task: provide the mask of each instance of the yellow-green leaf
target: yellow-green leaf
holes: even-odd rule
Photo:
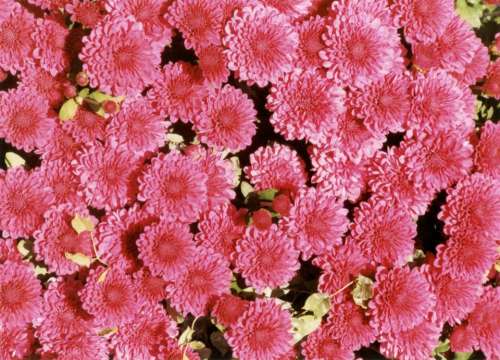
[[[59,114],[59,119],[63,122],[70,120],[74,118],[78,110],[79,105],[78,104],[75,100],[76,99],[68,99],[62,106],[60,109]]]
[[[261,191],[259,191],[258,194],[260,200],[268,201],[272,201],[277,193],[278,193],[278,190],[276,189],[275,189],[272,188]]]
[[[26,162],[21,156],[13,152],[7,152],[5,155],[5,163],[7,167],[7,168],[11,168],[19,166],[24,166]]]
[[[470,352],[456,352],[454,356],[454,360],[467,360],[471,357],[472,353]]]
[[[237,156],[234,156],[229,159],[231,163],[234,175],[235,175],[233,184],[236,186],[240,183],[242,172],[242,171],[239,159]]]
[[[94,230],[94,224],[91,218],[89,217],[81,217],[81,216],[77,214],[71,221],[71,225],[74,230],[79,234],[86,231],[91,232]]]
[[[313,293],[307,298],[303,307],[304,310],[313,312],[314,316],[321,318],[326,314],[327,314],[330,308],[330,302],[328,296],[320,293]]]
[[[205,344],[203,342],[199,341],[191,341],[187,344],[194,350],[200,350],[204,348],[205,348]]]
[[[253,192],[254,190],[252,186],[252,185],[245,181],[242,181],[240,186],[242,195],[246,198],[249,194]]]
[[[484,9],[484,5],[480,1],[474,4],[470,4],[465,0],[456,0],[456,10],[460,17],[470,24],[473,27],[477,28],[481,26],[481,17],[483,13]]]
[[[89,267],[92,261],[92,259],[88,256],[84,254],[80,253],[73,253],[65,252],[65,257],[69,260],[81,266]]]
[[[90,89],[89,88],[85,88],[79,91],[78,96],[84,98],[88,96],[90,92]]]
[[[97,280],[97,283],[102,283],[104,282],[109,271],[109,268],[108,268],[102,272],[99,276]]]
[[[318,318],[313,315],[305,315],[297,318],[292,318],[293,331],[293,335],[295,342],[297,342],[317,329],[321,324],[322,319]]]
[[[354,302],[359,306],[365,309],[367,308],[367,303],[372,296],[372,292],[373,280],[369,278],[362,275],[358,275],[355,282],[355,286],[351,293],[353,297]]]
[[[184,138],[180,135],[175,133],[168,133],[166,136],[167,141],[174,144],[180,144],[184,142]]]
[[[186,328],[179,338],[178,342],[180,346],[186,344],[190,342],[194,333],[194,329],[190,326]]]
[[[113,98],[114,97],[110,95],[99,91],[95,91],[91,93],[88,96],[88,98],[92,99],[100,103],[101,103],[107,100],[112,100]]]
[[[22,256],[25,257],[29,255],[30,251],[30,250],[28,247],[29,245],[27,240],[23,239],[17,242],[17,249]]]
[[[108,336],[114,334],[118,332],[118,327],[114,326],[116,327],[106,328],[102,329],[98,334],[100,336]]]
[[[44,267],[39,265],[36,265],[34,271],[35,271],[35,275],[46,275],[48,272],[47,268]]]

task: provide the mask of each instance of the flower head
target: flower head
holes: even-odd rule
[[[133,278],[136,283],[137,290],[139,295],[146,303],[151,304],[157,304],[166,298],[166,293],[165,289],[168,282],[159,277],[153,276],[150,271],[143,267],[138,271],[133,274]]]
[[[45,183],[51,188],[54,198],[54,204],[62,204],[69,203],[73,205],[83,205],[85,202],[83,197],[81,197],[78,191],[79,181],[77,177],[73,172],[73,170],[69,162],[63,159],[59,159],[55,160],[48,160],[43,162],[40,169]]]
[[[84,107],[79,107],[73,119],[70,120],[63,123],[63,129],[69,134],[78,142],[92,144],[99,140],[104,140],[106,135],[105,131],[106,123],[106,119],[89,110]]]
[[[208,83],[210,85],[216,88],[220,88],[223,83],[227,82],[230,74],[222,45],[208,45],[196,51],[199,61],[199,66],[202,72],[204,78]]]
[[[65,10],[71,15],[71,20],[74,22],[79,22],[84,26],[88,28],[93,28],[98,25],[101,20],[103,20],[105,10],[104,6],[104,2],[101,0],[94,1],[90,0],[73,0],[65,6]]]
[[[338,341],[334,340],[334,328],[326,326],[326,324],[307,336],[309,337],[301,344],[303,357],[307,360],[328,359],[334,354],[336,360],[354,360],[354,354],[352,350],[343,348]]]
[[[489,65],[487,72],[485,81],[482,87],[483,91],[488,95],[498,100],[500,99],[500,60],[497,59]]]
[[[30,65],[23,70],[21,74],[21,82],[18,87],[30,88],[34,90],[43,97],[47,99],[50,105],[53,109],[57,109],[64,99],[64,87],[70,84],[63,74],[60,74],[53,76],[47,71],[35,65]]]
[[[481,129],[480,139],[475,148],[474,164],[479,171],[497,179],[500,179],[500,164],[498,161],[498,154],[500,154],[500,125],[496,124],[491,121],[487,121]]]
[[[322,69],[322,62],[319,56],[319,51],[323,49],[325,46],[322,39],[322,35],[325,30],[327,21],[326,18],[319,16],[314,16],[297,24],[296,29],[298,36],[297,60],[300,67],[304,69]]]
[[[66,50],[66,42],[69,34],[69,30],[57,21],[49,18],[38,19],[36,25],[34,34],[32,35],[34,42],[35,40],[36,47],[33,53],[34,58],[40,62],[41,67],[54,76],[68,69],[70,62],[69,54]]]
[[[236,324],[241,315],[244,313],[251,303],[249,301],[245,300],[233,295],[229,294],[223,294],[217,301],[214,306],[212,310],[212,316],[216,319],[218,323],[222,324],[223,326],[230,327]]]
[[[15,326],[2,326],[0,329],[0,358],[5,359],[19,359],[28,358],[31,354],[34,343],[33,329],[29,326],[21,325]]]

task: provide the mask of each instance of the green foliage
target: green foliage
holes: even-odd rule
[[[298,317],[292,317],[293,335],[294,341],[297,343],[303,338],[311,333],[321,326],[322,319],[317,317],[313,315],[305,315]]]
[[[303,307],[303,310],[310,311],[318,318],[322,318],[323,316],[327,314],[330,308],[330,303],[329,298],[327,295],[319,293],[313,293],[307,298]]]
[[[454,360],[468,360],[472,355],[472,353],[470,352],[456,352],[454,356]]]
[[[472,27],[477,28],[481,26],[481,18],[483,14],[485,7],[480,0],[456,0],[456,10],[460,17],[470,24]]]
[[[276,189],[271,188],[269,189],[263,190],[258,192],[258,196],[260,200],[267,201],[272,201],[278,192],[278,190]]]
[[[368,301],[372,298],[372,294],[373,280],[369,278],[359,274],[355,281],[355,286],[351,293],[354,301],[357,305],[367,310],[367,305]]]
[[[68,99],[62,106],[60,109],[59,114],[59,119],[63,122],[73,119],[78,111],[79,105],[75,100],[76,99]]]
[[[84,254],[80,253],[73,253],[65,252],[65,258],[75,263],[80,266],[89,267],[92,262],[92,258]]]
[[[432,355],[436,358],[440,360],[447,360],[446,356],[443,354],[450,350],[450,344],[449,339],[444,340],[446,341],[440,341],[436,347],[434,349]]]
[[[7,152],[5,155],[5,164],[7,168],[11,168],[19,166],[24,166],[26,162],[21,156],[13,152]]]

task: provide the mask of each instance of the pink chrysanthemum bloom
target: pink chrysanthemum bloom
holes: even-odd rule
[[[414,244],[414,239],[417,233],[417,227],[411,216],[406,210],[396,206],[392,203],[380,199],[362,202],[355,212],[350,235],[354,241],[358,244],[366,257],[382,265],[387,267],[403,265],[409,255],[413,254]]]
[[[391,73],[380,80],[360,89],[355,89],[349,97],[351,109],[356,117],[363,119],[363,123],[372,133],[384,133],[402,131],[405,121],[411,108],[410,89],[410,82],[408,76],[397,73]]]
[[[258,191],[272,188],[282,190],[286,190],[292,193],[296,193],[300,189],[304,187],[307,181],[307,175],[303,161],[299,156],[296,151],[287,146],[276,143],[273,145],[259,148],[254,153],[250,155],[250,165],[244,168],[245,174]]]
[[[11,359],[16,360],[29,358],[32,353],[34,342],[33,329],[29,326],[24,325],[18,326],[7,326],[3,325],[0,329],[0,358],[5,359]],[[0,2],[0,6],[2,6],[1,1]]]
[[[83,38],[84,46],[79,56],[83,63],[83,70],[88,74],[91,86],[116,95],[130,95],[140,93],[147,85],[152,83],[157,78],[157,69],[160,63],[160,55],[159,44],[150,41],[144,32],[142,24],[135,21],[133,17],[107,16],[99,25],[95,27],[89,35]]]
[[[448,24],[442,35],[437,38],[435,42],[424,44],[417,41],[412,48],[414,55],[414,64],[423,69],[427,70],[437,68],[442,69],[448,72],[460,72],[465,70],[465,66],[471,61],[474,56],[476,50],[481,44],[481,40],[476,37],[469,24],[462,20],[459,16],[455,16]]]
[[[82,254],[91,258],[93,257],[93,249],[91,235],[87,230],[79,234],[72,228],[71,221],[76,216],[89,217],[87,208],[75,208],[70,204],[64,204],[48,209],[44,215],[45,221],[41,228],[34,233],[35,242],[34,247],[37,257],[47,265],[50,272],[54,272],[58,275],[65,275],[73,273],[79,270],[80,266],[66,258],[66,254]],[[95,219],[96,224],[98,219]]]
[[[293,247],[292,243],[286,233],[273,224],[267,231],[261,231],[254,227],[248,228],[244,237],[236,243],[235,266],[235,270],[240,273],[245,279],[248,285],[254,287],[257,291],[261,292],[266,288],[275,288],[287,284],[293,277],[300,266],[298,259],[299,253]]]
[[[120,106],[120,111],[112,117],[106,129],[106,139],[115,143],[125,145],[129,151],[139,155],[149,151],[157,151],[160,147],[164,145],[166,137],[166,129],[168,124],[160,115],[156,114],[149,101],[139,96],[134,98],[127,98]]]
[[[179,359],[188,360],[201,360],[199,354],[193,350],[190,346],[179,345],[177,340],[168,338],[163,340],[163,344],[161,344],[159,348],[157,357],[160,359],[169,360],[175,360]]]
[[[88,204],[96,208],[109,210],[123,206],[132,202],[135,198],[137,191],[137,187],[136,178],[140,170],[141,162],[131,153],[125,148],[121,146],[115,147],[101,145],[97,143],[88,147],[77,153],[77,157],[72,163],[75,173],[80,179],[80,190],[85,197]]]
[[[500,358],[500,347],[497,340],[500,338],[500,329],[498,325],[499,319],[498,314],[498,310],[500,307],[500,288],[497,287],[487,286],[483,295],[473,311],[468,318],[468,323],[474,333],[478,343],[479,347],[486,356],[487,359],[496,359]]]
[[[95,316],[95,322],[104,327],[108,327],[119,326],[125,323],[133,320],[135,315],[140,308],[135,284],[130,276],[125,274],[122,270],[110,267],[108,268],[98,267],[90,271],[85,286],[79,293],[83,308],[90,314]]]
[[[14,0],[0,0],[0,22],[2,22],[8,18],[10,14],[14,11],[15,8],[19,6],[19,4]]]
[[[144,230],[145,226],[150,225],[157,221],[157,218],[139,207],[137,203],[127,209],[120,209],[110,213],[102,219],[97,228],[96,236],[97,242],[97,252],[100,258],[104,260],[108,265],[123,269],[127,272],[133,272],[139,269],[138,252],[136,241]]]
[[[42,146],[49,141],[56,124],[55,120],[49,115],[49,104],[44,98],[31,88],[22,88],[0,93],[0,136],[5,138],[6,141],[17,148],[30,152],[37,148]]]
[[[296,30],[298,34],[297,62],[299,67],[303,69],[322,69],[322,62],[319,56],[319,51],[323,49],[325,46],[322,39],[322,35],[325,30],[327,21],[326,18],[319,16],[315,16],[301,22],[296,25]]]
[[[220,88],[222,84],[227,82],[230,72],[227,66],[227,62],[224,53],[224,48],[220,45],[210,45],[197,50],[196,53],[199,58],[198,63],[204,78],[209,85],[215,88]]]
[[[186,222],[192,222],[197,220],[202,210],[205,208],[207,200],[207,175],[199,171],[200,161],[175,151],[168,154],[161,154],[151,160],[151,164],[145,167],[143,174],[139,177],[139,192],[138,199],[145,202],[146,208],[155,213],[174,220],[178,220]]]
[[[473,330],[467,323],[463,323],[463,324],[455,326],[449,338],[450,340],[450,347],[453,352],[473,352],[475,347],[477,347],[477,340],[475,334]]]
[[[298,192],[293,205],[290,210],[289,216],[283,218],[282,222],[288,235],[293,242],[296,249],[301,251],[303,259],[307,259],[314,255],[321,255],[331,251],[335,245],[341,244],[342,240],[342,236],[345,232],[349,223],[347,216],[348,212],[336,198],[333,194],[318,191],[314,188],[307,188]]]
[[[128,360],[151,359],[156,358],[159,347],[164,341],[165,337],[172,337],[176,335],[177,331],[176,324],[165,312],[161,306],[145,308],[141,313],[136,314],[133,320],[120,326],[119,330],[111,337],[111,345],[114,351],[114,354],[117,359]]]
[[[423,182],[428,188],[439,191],[451,185],[467,175],[471,169],[473,164],[472,160],[473,150],[472,146],[464,136],[456,131],[444,130],[424,130],[415,133],[415,138],[404,141],[401,147],[404,151],[405,156],[412,164],[411,169],[412,173],[419,179],[418,182]]]
[[[0,322],[5,326],[12,326],[23,325],[36,319],[41,313],[41,308],[42,302],[41,293],[42,289],[40,283],[36,277],[32,267],[18,262],[7,261],[0,265],[0,303]]]
[[[342,303],[333,304],[329,312],[328,319],[324,326],[325,326],[331,329],[332,338],[339,342],[340,346],[346,349],[357,350],[363,346],[369,346],[375,339],[375,332],[370,326],[367,318],[362,308],[356,305],[351,301],[347,301]]]
[[[260,0],[260,2],[267,6],[270,6],[275,8],[282,13],[294,19],[303,17],[308,14],[308,10],[312,4],[312,0],[291,0],[284,2],[280,0]]]
[[[211,314],[216,320],[220,324],[226,327],[230,327],[237,324],[236,323],[240,317],[247,309],[251,303],[249,301],[245,300],[233,295],[229,294],[224,294],[218,299],[213,308]]]
[[[306,360],[330,359],[341,360],[354,360],[354,354],[352,350],[343,348],[334,338],[334,329],[325,325],[324,325],[309,335],[305,341],[301,343],[301,350],[302,354]]]
[[[338,292],[351,282],[354,278],[360,274],[368,274],[371,270],[371,266],[368,259],[364,256],[359,246],[350,240],[347,240],[346,244],[335,247],[331,252],[320,256],[313,260],[314,265],[322,269],[322,273],[319,279],[318,289],[322,292],[334,296],[331,301],[342,301],[343,295]]]
[[[498,156],[500,153],[500,125],[496,124],[491,121],[487,121],[481,129],[480,139],[475,148],[474,163],[477,170],[496,179],[500,179],[500,163],[498,160]]]
[[[281,14],[274,8],[258,4],[252,7],[246,7],[236,12],[232,19],[226,24],[223,42],[226,47],[225,53],[228,60],[228,68],[233,71],[239,79],[246,81],[250,84],[256,83],[259,87],[265,87],[270,82],[274,82],[282,75],[292,71],[298,44],[298,36],[287,15]]]
[[[9,260],[16,262],[22,262],[22,256],[17,249],[16,245],[17,245],[15,240],[11,238],[6,238],[0,237],[0,264],[1,264]]]
[[[419,216],[424,214],[433,197],[433,191],[427,188],[424,183],[414,176],[409,176],[412,172],[410,159],[406,159],[400,148],[392,147],[385,152],[379,151],[372,160],[368,167],[368,183],[371,190],[377,197],[389,201],[393,201],[398,205],[408,210],[412,216]]]
[[[157,304],[166,298],[166,293],[165,289],[168,282],[159,277],[153,276],[150,271],[143,267],[138,271],[133,274],[134,282],[135,280],[138,296],[148,304]]]
[[[28,65],[33,63],[32,53],[35,48],[35,41],[30,37],[35,28],[35,20],[32,14],[27,11],[23,6],[15,6],[8,16],[2,21],[0,21],[0,68],[10,72],[15,73]]]
[[[27,0],[28,3],[35,5],[45,10],[57,10],[60,8],[64,8],[65,4],[71,0]]]
[[[153,0],[106,0],[105,7],[110,14],[120,16],[122,17],[133,16],[135,20],[143,25],[145,35],[152,41],[160,43],[162,47],[170,45],[172,39],[173,31],[172,29],[164,18],[168,5],[173,1]]]
[[[426,43],[431,43],[444,32],[448,24],[455,15],[454,10],[454,2],[451,0],[395,0],[391,6],[394,13],[400,24],[404,27],[405,37],[411,42],[420,41]]]
[[[201,112],[196,117],[194,123],[194,127],[201,141],[220,150],[225,149],[235,152],[242,150],[251,144],[252,139],[256,132],[256,127],[255,122],[257,118],[257,113],[253,101],[244,93],[240,90],[230,85],[225,85],[223,88],[214,90],[204,99]]]
[[[173,122],[180,120],[186,123],[192,121],[194,116],[200,109],[204,89],[199,69],[192,65],[184,62],[167,63],[152,85],[152,88],[148,91],[147,96],[155,108],[162,116],[167,117]]]
[[[168,13],[165,17],[171,25],[179,30],[183,34],[185,47],[189,49],[194,48],[195,50],[210,45],[217,45],[221,43],[222,12],[222,8],[216,1],[200,0],[175,0],[168,9]]]
[[[34,171],[28,172],[22,167],[15,167],[7,170],[0,178],[0,228],[3,232],[4,236],[9,236],[14,238],[30,236],[34,231],[42,225],[44,212],[53,204],[53,197],[51,189],[45,184],[42,175],[39,171]]]
[[[104,18],[105,11],[104,2],[101,0],[92,1],[94,0],[74,0],[65,6],[65,10],[71,15],[71,21],[80,23],[84,26],[88,28],[93,28],[99,24]]]
[[[89,110],[84,107],[79,107],[74,118],[63,123],[63,129],[73,137],[77,141],[81,143],[94,143],[98,140],[104,140],[106,136],[105,131],[106,123],[106,119]]]
[[[54,19],[47,18],[43,19],[37,19],[35,30],[32,36],[34,41],[35,41],[36,47],[33,53],[34,58],[38,60],[42,68],[44,69],[54,76],[68,69],[70,65],[70,60],[69,55],[66,51],[66,43],[69,32],[69,30]]]
[[[475,173],[459,182],[455,188],[449,191],[446,204],[443,206],[438,218],[444,222],[444,232],[448,235],[454,235],[465,231],[468,235],[477,238],[489,238],[495,241],[499,239],[500,235],[500,182],[488,176],[479,173]]]
[[[496,99],[496,100],[500,100],[500,60],[498,59],[494,62],[490,63],[485,81],[482,87],[483,91],[488,95]]]
[[[355,203],[366,187],[366,166],[369,159],[362,159],[356,163],[331,144],[321,144],[312,148],[312,153],[310,153],[314,174],[312,177],[312,183],[317,184],[317,187],[323,191],[331,191],[341,200],[349,200]]]
[[[373,297],[369,304],[371,320],[370,324],[378,333],[391,332],[397,332],[409,330],[423,322],[427,316],[435,307],[436,299],[432,291],[431,285],[426,277],[424,268],[417,268],[411,269],[407,266],[400,268],[394,268],[390,270],[383,268],[379,268],[376,275],[376,280],[373,290]]]
[[[217,298],[223,294],[229,293],[229,289],[232,275],[228,262],[220,255],[215,253],[210,249],[203,247],[199,247],[195,249],[191,262],[171,284],[167,285],[167,297],[170,301],[170,304],[178,311],[185,315],[189,313],[195,316],[202,316],[207,314],[209,309],[213,305]]]
[[[75,359],[86,360],[106,360],[110,358],[109,349],[109,345],[105,338],[93,333],[83,332],[78,334],[62,336],[53,343],[47,346],[43,346],[40,351],[41,359],[46,360],[51,360],[55,359],[62,360],[71,360]]]
[[[460,82],[466,85],[471,85],[475,84],[478,80],[482,79],[486,74],[490,58],[488,52],[488,48],[479,42],[473,57],[469,62],[465,64],[464,70],[459,72],[453,72],[452,75]]]
[[[61,103],[65,100],[64,93],[64,88],[70,84],[67,78],[62,74],[53,77],[50,73],[35,65],[31,65],[24,69],[21,74],[21,82],[18,87],[35,89],[40,95],[48,100],[50,106],[54,109],[58,109]]]
[[[431,268],[430,273],[430,277],[433,287],[433,291],[436,296],[436,306],[433,312],[433,320],[438,324],[443,324],[447,322],[452,325],[461,323],[473,309],[482,294],[482,287],[480,281],[465,281],[464,279],[456,278],[445,273],[439,268]]]
[[[201,219],[198,225],[199,232],[195,236],[195,240],[200,244],[212,249],[226,258],[227,261],[231,261],[235,250],[236,242],[244,236],[246,226],[244,221],[235,207],[229,203],[214,208],[202,215]]]
[[[63,127],[58,123],[57,123],[52,133],[50,141],[45,143],[40,148],[36,150],[36,153],[40,154],[43,160],[49,162],[57,160],[68,162],[75,158],[77,151],[81,149],[81,144],[76,141],[70,134],[63,130]]]
[[[189,225],[180,223],[162,221],[159,223],[144,227],[144,231],[139,237],[137,241],[137,246],[139,250],[139,257],[149,269],[153,275],[160,276],[168,281],[176,279],[192,261],[191,259],[196,249],[193,237],[190,231]]]
[[[393,358],[403,360],[426,360],[432,358],[433,349],[438,345],[439,339],[441,332],[441,328],[437,325],[428,320],[425,320],[418,325],[408,330],[392,332],[385,334],[379,335],[380,349],[380,353],[388,358]]]
[[[54,197],[54,204],[62,204],[69,203],[73,205],[82,205],[85,203],[84,198],[80,196],[77,190],[79,186],[79,179],[73,172],[73,170],[69,162],[63,159],[56,160],[49,160],[42,162],[41,170],[44,181],[52,190]]]
[[[352,85],[360,87],[381,79],[395,68],[401,68],[403,62],[399,45],[400,41],[396,29],[382,24],[380,20],[369,17],[362,17],[358,14],[348,17],[339,17],[327,26],[323,38],[326,48],[320,51],[319,55],[322,60],[323,67],[327,69],[327,77],[339,82],[344,85]]]
[[[332,2],[330,14],[334,18],[355,16],[361,14],[380,20],[385,26],[391,27],[395,26],[394,20],[390,10],[386,2],[378,2],[370,0],[341,0]]]
[[[248,305],[247,309],[240,317],[227,333],[227,339],[229,344],[233,350],[234,356],[242,360],[261,359],[277,359],[289,352],[293,345],[291,316],[289,312],[281,307],[274,299],[257,299]]]
[[[284,135],[286,140],[305,139],[313,143],[323,140],[337,127],[337,119],[345,110],[344,103],[345,91],[337,86],[330,80],[323,78],[316,70],[308,70],[304,71],[297,71],[286,75],[277,82],[271,89],[267,101],[267,108],[273,112],[270,120],[276,131]]]

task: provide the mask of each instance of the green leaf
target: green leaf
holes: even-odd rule
[[[313,293],[307,298],[303,307],[304,310],[313,312],[316,317],[321,318],[326,314],[327,314],[330,308],[330,303],[329,298],[327,295],[319,293]]]
[[[103,283],[105,280],[108,273],[110,269],[108,268],[104,270],[99,276],[97,280],[97,283]]]
[[[46,275],[48,273],[48,269],[44,267],[39,265],[35,265],[35,270],[34,268],[35,274],[36,275]]]
[[[322,319],[318,318],[313,315],[302,315],[304,316],[296,317],[292,318],[293,332],[293,336],[296,343],[300,341],[304,337],[308,335],[317,329],[321,324]]]
[[[68,99],[62,106],[60,109],[59,114],[59,119],[63,122],[70,120],[72,120],[75,116],[78,110],[79,105],[78,104],[74,99]]]
[[[456,352],[454,356],[454,360],[467,360],[471,357],[472,353],[473,352]]]
[[[484,6],[481,2],[477,2],[473,4],[469,5],[466,0],[456,0],[456,10],[460,17],[470,24],[473,27],[477,28],[481,26],[481,17],[484,10]]]
[[[354,302],[359,306],[365,309],[367,308],[367,302],[371,299],[372,295],[372,291],[373,281],[371,278],[366,277],[362,275],[358,275],[355,281],[355,286],[351,293],[353,297]]]
[[[440,341],[433,351],[433,355],[435,355],[435,356],[446,352],[449,351],[450,347],[450,343],[449,339],[444,340],[446,341]]]
[[[186,328],[179,338],[178,343],[180,344],[178,345],[183,345],[188,344],[191,340],[193,334],[195,333],[194,329],[190,326]]]
[[[26,162],[21,156],[13,152],[7,152],[5,155],[5,163],[7,167],[7,168],[11,168],[19,166],[24,166]]]
[[[113,96],[104,93],[100,91],[95,91],[91,93],[89,93],[91,94],[85,97],[87,97],[100,103],[101,103],[107,100],[112,100],[113,98]]]
[[[69,260],[79,265],[79,266],[90,267],[92,260],[90,257],[84,254],[80,253],[73,253],[65,252],[65,258]]]
[[[265,201],[272,201],[277,193],[278,193],[278,190],[276,189],[270,188],[272,189],[268,189],[261,191],[258,192],[259,199]]]
[[[105,328],[98,332],[98,335],[101,336],[109,336],[118,332],[118,327],[114,326],[116,327],[106,328]]]
[[[245,181],[242,181],[240,187],[242,195],[246,198],[251,193],[255,190],[254,189],[251,184]]]
[[[74,230],[79,234],[86,231],[91,232],[94,230],[94,223],[93,223],[91,218],[89,217],[82,217],[78,215],[76,215],[71,221],[71,225]]]
[[[234,183],[234,186],[240,185],[239,184],[241,180],[242,171],[239,159],[237,156],[234,156],[229,159],[231,163],[234,175],[235,175],[233,185]]]
[[[90,92],[90,89],[89,88],[85,88],[79,91],[78,96],[84,98],[88,96]]]
[[[194,350],[200,350],[204,348],[205,348],[205,344],[203,342],[199,341],[191,341],[187,344]]]
[[[24,257],[28,256],[30,252],[30,248],[29,248],[31,244],[28,243],[28,240],[22,239],[17,243],[17,249],[22,256]]]

